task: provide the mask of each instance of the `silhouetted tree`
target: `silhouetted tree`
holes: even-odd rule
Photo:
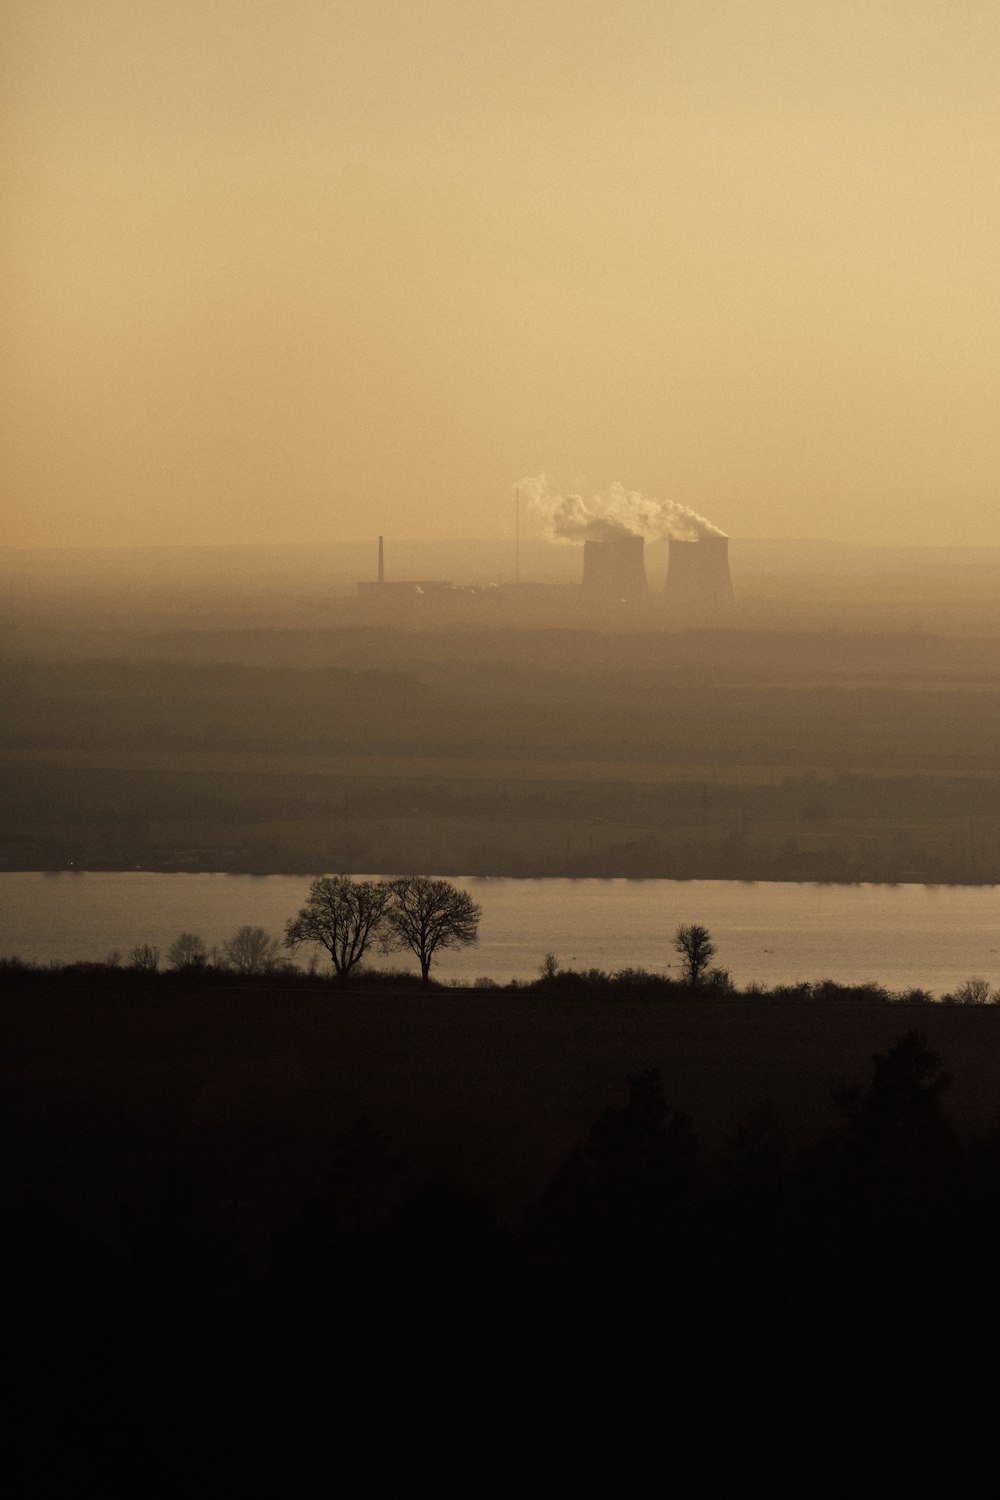
[[[698,1178],[697,1144],[688,1117],[666,1104],[659,1071],[650,1068],[628,1076],[628,1098],[622,1107],[609,1107],[557,1172],[539,1204],[538,1227],[546,1240],[552,1232],[580,1241],[581,1254],[596,1249],[595,1237],[639,1250],[653,1230],[662,1230],[678,1200],[691,1192]]]
[[[223,946],[223,951],[228,964],[242,975],[257,975],[270,972],[279,964],[279,944],[277,939],[258,926],[243,925]]]
[[[954,993],[954,1003],[965,1005],[985,1005],[1000,1002],[1000,995],[995,991],[991,990],[988,980],[981,976],[971,976],[963,982]]]
[[[702,975],[717,951],[708,931],[704,926],[696,924],[682,925],[677,928],[673,942],[674,948],[683,961],[685,982],[694,990],[698,988]]]
[[[445,880],[416,876],[396,879],[390,883],[392,899],[387,915],[390,946],[409,947],[419,961],[422,984],[428,984],[432,959],[437,949],[453,949],[474,945],[478,940],[478,926],[483,910],[469,895]]]
[[[155,945],[145,944],[138,944],[129,952],[129,966],[138,971],[151,973],[157,971],[159,963],[160,951]]]
[[[167,961],[174,969],[202,969],[208,965],[208,952],[202,938],[197,934],[182,932],[167,951]]]
[[[834,1098],[846,1119],[849,1135],[870,1162],[882,1161],[898,1168],[952,1143],[951,1132],[942,1110],[942,1097],[952,1081],[923,1034],[913,1030],[898,1039],[887,1053],[874,1056],[873,1080],[868,1088],[844,1088]]]
[[[329,954],[339,981],[345,982],[372,943],[386,933],[386,920],[392,897],[388,882],[356,881],[352,876],[342,874],[313,880],[307,901],[296,917],[286,923],[284,947],[293,950],[303,943],[312,943],[322,946]]]

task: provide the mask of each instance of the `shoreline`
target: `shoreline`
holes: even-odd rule
[[[869,886],[882,888],[917,887],[929,889],[991,889],[1000,887],[1000,880],[891,878],[861,875],[853,879],[790,877],[769,873],[753,876],[691,874],[687,875],[574,872],[533,873],[501,871],[472,871],[435,864],[433,871],[415,871],[451,880],[528,882],[567,881],[611,883],[621,881],[634,885],[665,883],[680,885],[705,884],[808,886],[850,889]],[[331,870],[314,867],[247,866],[153,863],[132,865],[94,862],[85,864],[45,867],[30,864],[0,863],[0,875],[33,875],[38,876],[130,874],[264,878],[270,877],[312,879]],[[400,872],[394,867],[366,868],[362,873],[373,878],[391,878]]]

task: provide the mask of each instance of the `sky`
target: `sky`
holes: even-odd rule
[[[505,537],[513,530],[513,484],[543,471],[559,491],[601,492],[613,483],[698,510],[735,537],[821,537],[852,543],[1000,545],[1000,300],[996,294],[1000,224],[1000,5],[988,0],[248,0],[5,0],[0,29],[4,137],[3,542],[17,546],[327,543],[386,535]]]

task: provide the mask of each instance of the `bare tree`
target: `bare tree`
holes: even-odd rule
[[[146,944],[139,944],[132,948],[129,954],[129,963],[130,967],[141,972],[153,973],[157,971],[160,957],[160,949],[154,945]]]
[[[227,963],[240,974],[249,976],[268,973],[275,969],[279,962],[279,941],[259,926],[244,925],[222,947]]]
[[[717,951],[708,931],[704,926],[696,924],[682,925],[677,928],[673,941],[674,948],[683,961],[685,981],[693,991],[698,989],[702,975]]]
[[[390,883],[392,898],[387,920],[392,946],[410,948],[419,961],[422,983],[427,986],[432,959],[437,949],[452,949],[474,945],[478,940],[478,926],[483,910],[468,894],[446,881],[422,876],[397,878]]]
[[[539,968],[539,975],[541,980],[546,981],[552,981],[556,979],[559,973],[559,961],[557,956],[551,952],[547,952]]]
[[[208,962],[208,952],[202,938],[197,934],[182,932],[167,950],[166,960],[174,969],[204,969]]]
[[[344,983],[372,943],[383,936],[392,893],[387,882],[356,881],[352,876],[342,874],[313,880],[307,901],[296,917],[286,923],[283,946],[293,950],[303,943],[314,943],[327,949],[339,980]]]
[[[963,1005],[986,1005],[1000,1002],[1000,994],[996,991],[991,990],[988,980],[981,976],[973,976],[963,981],[954,992],[954,1002]]]

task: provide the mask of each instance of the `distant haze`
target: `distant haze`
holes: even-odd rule
[[[739,536],[825,538],[849,544],[1000,545],[1000,452],[996,439],[1000,346],[996,261],[1000,232],[1000,9],[993,0],[607,0],[407,0],[170,0],[7,0],[2,27],[6,184],[3,543],[14,546],[341,543],[375,535],[511,537],[518,477],[548,473],[556,496],[637,495],[674,503]],[[540,538],[547,517],[525,512],[523,526]]]

